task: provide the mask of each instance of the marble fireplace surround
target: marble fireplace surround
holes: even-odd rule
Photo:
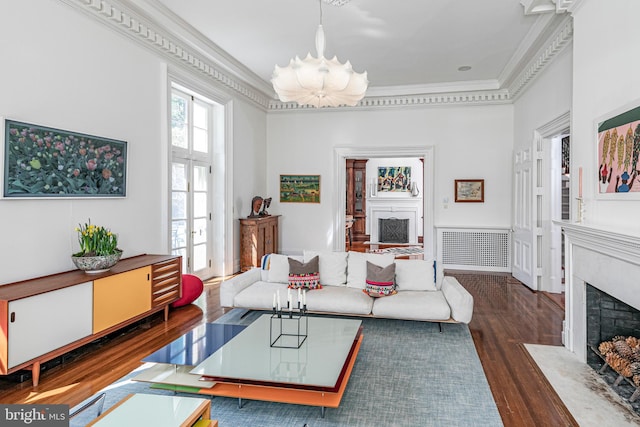
[[[580,360],[586,363],[587,358],[586,319],[586,287],[587,283],[635,308],[640,310],[640,230],[625,230],[573,223],[557,222],[562,227],[565,237],[565,292],[566,306],[563,339],[564,345],[578,356]]]

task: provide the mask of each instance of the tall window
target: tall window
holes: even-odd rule
[[[211,276],[213,247],[212,222],[212,184],[211,179],[213,167],[212,146],[213,148],[215,103],[179,87],[173,87],[171,94],[171,230],[171,249],[173,254],[182,256],[183,272],[195,274],[205,278]]]

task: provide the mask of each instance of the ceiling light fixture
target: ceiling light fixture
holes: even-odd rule
[[[275,66],[271,81],[279,99],[283,102],[295,101],[300,105],[309,105],[317,107],[355,106],[364,96],[368,86],[367,73],[355,73],[349,61],[344,64],[340,63],[336,57],[329,60],[324,57],[325,39],[322,23],[322,1],[319,0],[320,8],[320,24],[317,30],[315,39],[317,54],[317,59],[309,54],[302,60],[297,56],[285,67]],[[333,1],[340,6],[346,2]]]

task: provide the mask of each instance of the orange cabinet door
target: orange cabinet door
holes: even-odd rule
[[[94,334],[151,310],[151,266],[149,266],[99,279],[94,280],[93,310],[93,330]]]

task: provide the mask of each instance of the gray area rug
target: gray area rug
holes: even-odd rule
[[[219,421],[220,427],[251,426],[368,426],[502,426],[501,419],[491,393],[467,325],[445,323],[441,334],[436,323],[382,319],[363,318],[364,339],[340,407],[336,409],[328,408],[323,419],[320,408],[258,401],[244,401],[244,406],[239,410],[237,399],[216,397],[211,400],[212,418]],[[130,381],[130,377],[140,373],[135,372],[106,388],[105,410],[130,393],[174,394],[170,391],[150,388],[149,384]],[[261,312],[248,312],[236,309],[219,318],[216,323],[248,324],[259,316]],[[193,394],[179,393],[189,397]]]

